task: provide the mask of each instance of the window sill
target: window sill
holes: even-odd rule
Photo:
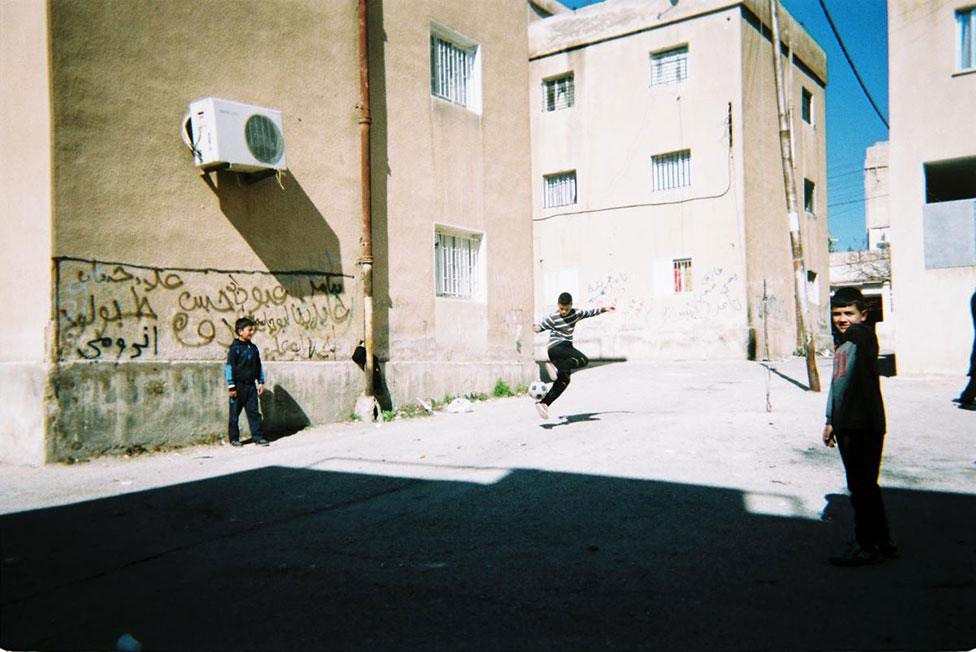
[[[951,77],[955,78],[956,77],[960,77],[969,75],[976,74],[976,67],[972,67],[974,68],[969,68],[958,70],[951,74]]]

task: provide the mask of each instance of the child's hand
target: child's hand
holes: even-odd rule
[[[532,327],[533,332],[538,333],[540,333],[542,329],[537,325],[539,324],[533,324]]]
[[[262,396],[264,389],[264,385],[260,383],[257,386],[257,390],[258,396]]]
[[[237,393],[236,389],[231,389],[230,388],[229,393],[230,398],[235,398],[237,397]]]
[[[616,309],[615,305],[604,306],[604,311],[607,312],[614,312],[617,310]]]
[[[828,424],[824,426],[823,436],[822,434],[824,445],[830,448],[834,447],[836,442],[836,438],[833,432],[832,426]]]

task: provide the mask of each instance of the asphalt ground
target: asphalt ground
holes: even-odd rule
[[[826,393],[809,393],[802,359],[775,362],[623,363],[595,365],[580,372],[543,423],[527,397],[476,402],[471,413],[412,418],[383,424],[350,423],[311,428],[273,442],[268,448],[215,446],[66,466],[0,467],[0,646],[8,650],[110,650],[139,642],[144,650],[967,650],[976,648],[976,415],[952,404],[966,377],[883,378],[889,425],[881,482],[892,529],[901,546],[902,558],[866,568],[840,569],[825,562],[852,536],[851,517],[838,452],[820,443]],[[829,361],[821,361],[821,380],[829,384]]]

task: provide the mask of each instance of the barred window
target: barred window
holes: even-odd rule
[[[651,86],[676,84],[688,78],[688,46],[682,46],[664,51],[651,54]]]
[[[956,11],[956,17],[958,28],[958,65],[959,69],[963,69],[976,68],[976,7]]]
[[[807,213],[815,213],[815,183],[808,179],[804,179],[804,208]]]
[[[544,176],[544,207],[549,208],[575,204],[577,200],[576,179],[576,171],[562,173]]]
[[[656,155],[651,157],[652,169],[652,191],[660,191],[683,187],[691,185],[690,149]]]
[[[477,108],[478,89],[476,82],[476,59],[478,48],[475,44],[458,42],[441,35],[432,33],[430,40],[431,93],[435,96],[472,109]]]
[[[692,291],[692,258],[673,259],[674,290],[675,294],[687,293]]]
[[[476,234],[461,234],[438,229],[435,234],[434,252],[435,258],[436,296],[472,299],[480,297],[481,259],[481,236]]]
[[[804,123],[813,124],[813,117],[812,94],[806,88],[802,88],[801,93],[801,116]]]
[[[543,81],[544,103],[546,112],[549,112],[574,106],[574,77],[573,72],[559,77]]]

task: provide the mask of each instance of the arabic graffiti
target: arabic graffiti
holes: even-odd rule
[[[241,316],[249,316],[257,323],[257,341],[266,360],[334,359],[349,355],[358,340],[352,330],[353,302],[348,280],[337,274],[313,272],[288,273],[286,288],[274,273],[199,269],[164,270],[129,264],[60,258],[55,260],[57,277],[56,297],[58,360],[88,360],[116,362],[149,358],[163,360],[221,360],[234,337],[234,322]]]

